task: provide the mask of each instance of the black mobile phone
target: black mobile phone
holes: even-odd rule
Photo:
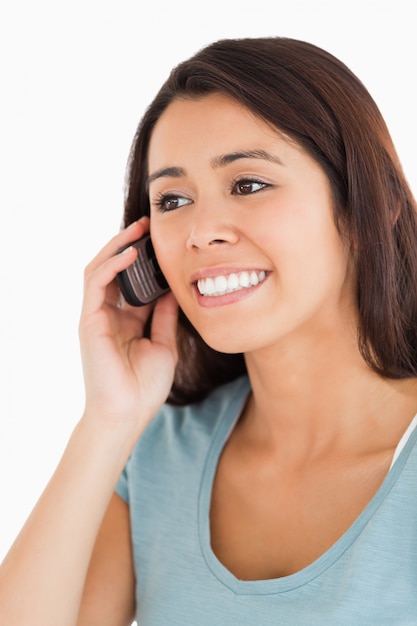
[[[134,263],[124,270],[118,273],[117,280],[121,293],[128,304],[135,306],[142,306],[150,303],[154,301],[169,290],[168,284],[158,264],[150,236],[151,235],[147,234],[125,248],[132,246],[137,247],[138,255]],[[123,252],[124,248],[118,252]]]

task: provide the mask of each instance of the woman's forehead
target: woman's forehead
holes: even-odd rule
[[[299,151],[305,152],[300,145],[278,129],[255,114],[249,109],[229,96],[219,93],[215,93],[199,98],[176,98],[164,111],[156,123],[150,138],[148,153],[149,172],[178,162],[185,153],[195,151],[201,157],[204,153],[211,162],[234,158],[225,156],[239,152],[265,153],[270,151],[277,161],[285,161],[283,154],[288,146]],[[280,148],[280,155],[276,154],[278,144]]]

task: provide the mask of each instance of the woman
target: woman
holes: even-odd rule
[[[80,332],[87,405],[53,478],[1,568],[1,618],[9,625],[128,625],[136,615],[139,624],[320,624],[417,624],[416,442],[417,382],[417,252],[416,207],[382,117],[364,86],[339,60],[309,43],[283,38],[225,40],[210,45],[174,69],[141,121],[131,152],[124,229],[103,248],[87,268]],[[149,230],[161,269],[172,290],[154,305],[137,308],[120,302],[116,277],[137,258],[133,242]]]

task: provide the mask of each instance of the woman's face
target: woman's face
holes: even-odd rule
[[[211,94],[196,100],[178,99],[171,103],[159,119],[154,129],[149,146],[149,191],[151,210],[151,235],[160,265],[184,313],[210,346],[222,352],[247,352],[273,345],[287,337],[319,335],[345,323],[354,301],[354,284],[347,247],[335,226],[330,186],[324,171],[303,149],[273,129],[235,101],[222,94]]]

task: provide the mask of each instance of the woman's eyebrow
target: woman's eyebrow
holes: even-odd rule
[[[213,168],[224,166],[229,164],[237,160],[242,159],[258,159],[265,160],[282,166],[284,163],[278,156],[261,149],[256,149],[254,150],[248,150],[238,151],[226,154],[220,155],[215,157],[211,160],[211,164]]]
[[[186,175],[185,169],[180,167],[176,167],[168,167],[160,169],[149,175],[146,181],[147,186],[153,181],[159,178],[164,177],[172,177],[176,178],[181,177]]]
[[[265,160],[283,166],[284,163],[278,156],[261,149],[256,149],[254,150],[246,150],[223,154],[215,157],[210,162],[211,167],[216,168],[225,166],[240,159],[256,159]],[[153,181],[159,178],[166,177],[170,177],[177,178],[186,176],[186,170],[181,167],[171,166],[156,171],[148,176],[146,183],[147,186]]]

